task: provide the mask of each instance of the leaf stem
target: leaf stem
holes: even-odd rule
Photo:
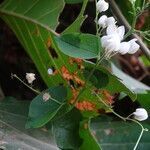
[[[141,127],[141,131],[136,143],[133,150],[136,150],[141,139],[143,135],[144,131],[148,131],[148,129],[143,127],[143,125],[136,120],[130,118],[126,118],[126,120],[132,121],[136,123]]]
[[[65,104],[60,102],[59,101],[51,97],[49,98],[58,104],[63,105],[61,104]]]
[[[38,91],[33,88],[27,84],[22,80],[15,74],[11,74],[12,79],[13,77],[17,79],[18,80],[27,87],[31,90],[37,94],[38,94],[42,93]]]
[[[82,16],[83,15],[87,5],[88,1],[89,0],[84,0],[82,6],[79,16]]]
[[[126,119],[115,112],[108,104],[104,102],[100,96],[95,92],[94,93],[98,98],[98,100],[104,104],[113,114],[125,121],[126,121]],[[93,91],[92,90],[92,92],[93,92]]]
[[[99,31],[98,18],[99,13],[96,6],[97,2],[97,0],[95,0],[95,4],[96,14],[95,13],[96,17],[95,15],[95,21],[96,31],[96,35],[100,36],[98,35],[100,35]]]

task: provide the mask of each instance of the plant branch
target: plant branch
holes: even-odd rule
[[[12,79],[13,77],[17,79],[18,80],[27,87],[31,90],[37,94],[40,94],[40,92],[34,89],[23,81],[15,74],[11,74]]]
[[[110,5],[111,5],[111,7],[115,15],[119,20],[123,25],[124,23],[125,28],[126,26],[127,31],[130,31],[131,29],[131,27],[128,22],[123,15],[116,3],[115,0],[108,0]],[[133,33],[133,37],[137,39],[138,40],[137,43],[139,44],[142,51],[147,57],[150,61],[150,52],[146,45],[144,44],[142,40],[138,35],[134,34]]]

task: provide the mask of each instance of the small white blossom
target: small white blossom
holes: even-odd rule
[[[35,79],[35,74],[33,73],[26,73],[26,78],[29,84],[32,84],[33,82],[36,78]]]
[[[106,0],[99,0],[96,5],[97,10],[100,12],[104,12],[105,11],[109,8],[109,4],[106,2],[104,1]]]
[[[106,26],[107,17],[108,16],[104,15],[100,17],[98,21],[99,26],[103,28],[107,27]]]
[[[138,49],[141,47],[136,43],[137,39],[133,39],[129,41],[130,45],[130,48],[128,52],[129,54],[133,54],[138,51]]]
[[[116,34],[120,37],[120,42],[123,38],[125,33],[125,27],[124,26],[120,26],[118,27],[114,24],[108,26],[106,31],[107,35]]]
[[[139,121],[143,121],[147,119],[148,118],[148,114],[147,111],[143,108],[137,108],[135,112],[133,112],[134,118],[135,119]]]
[[[116,23],[116,21],[114,17],[108,17],[106,21],[106,26],[115,25]]]
[[[108,17],[105,15],[103,15],[99,18],[98,23],[100,27],[105,28],[111,25],[115,25],[116,23],[116,19],[115,21],[114,17]]]
[[[44,101],[48,101],[51,97],[49,93],[44,93],[43,95],[43,99]]]
[[[47,71],[49,75],[52,75],[53,73],[53,71],[50,67]]]

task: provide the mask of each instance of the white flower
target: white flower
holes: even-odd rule
[[[99,26],[103,28],[107,27],[106,26],[107,17],[108,16],[104,15],[100,17],[98,21]]]
[[[141,47],[134,41],[137,41],[137,39],[133,39],[129,41],[130,44],[130,48],[128,52],[129,54],[133,54],[138,51],[138,49]]]
[[[118,27],[114,24],[108,26],[106,31],[107,35],[116,34],[118,34],[119,38],[120,36],[120,41],[124,39],[123,38],[125,33],[125,27],[124,26],[120,26]]]
[[[114,17],[108,17],[106,21],[106,26],[115,25],[116,23],[116,21]]]
[[[104,1],[106,0],[99,0],[96,5],[97,10],[100,12],[104,12],[105,11],[109,8],[109,4],[106,2]]]
[[[26,73],[26,78],[29,84],[33,84],[32,83],[36,78],[35,79],[35,74],[33,73]]]
[[[49,93],[44,93],[43,95],[43,99],[44,101],[48,101],[51,97]]]
[[[107,25],[106,33],[107,35],[102,37],[101,40],[102,46],[105,50],[105,51],[110,53],[115,52],[115,53],[117,52],[123,55],[127,53],[132,54],[134,54],[139,48],[140,47],[136,42],[137,39],[133,39],[128,42],[121,42],[124,38],[125,32],[125,28],[124,26],[120,26],[118,27],[115,25],[116,23],[114,18],[112,17],[107,18],[102,16],[103,18],[101,19],[100,17],[101,21],[101,25],[106,27]]]
[[[53,71],[50,67],[47,71],[49,75],[52,75],[53,73]]]
[[[114,17],[108,17],[105,15],[104,15],[100,17],[98,21],[99,26],[103,28],[107,27],[111,25],[115,25],[116,23],[116,19],[115,21]]]
[[[134,118],[135,119],[139,121],[142,121],[147,119],[148,118],[148,114],[146,110],[143,108],[137,108],[135,112],[133,112]]]
[[[115,51],[116,52],[119,50],[120,46],[120,39],[118,35],[116,34],[112,34],[110,35],[104,36],[101,38],[101,42],[103,49],[104,47],[106,51],[111,52]]]

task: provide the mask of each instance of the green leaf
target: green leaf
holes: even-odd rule
[[[128,75],[118,68],[112,63],[111,65],[112,69],[112,71],[117,77],[121,79],[122,83],[128,87],[128,88],[136,93],[147,93],[146,90],[150,90],[150,87],[149,87],[146,85],[136,80]]]
[[[105,88],[109,82],[109,78],[107,74],[102,71],[98,70],[95,70],[90,80],[93,85],[97,88]],[[84,76],[87,77],[88,77],[89,73],[90,75],[91,69],[90,67],[90,69],[86,68],[84,72]]]
[[[62,34],[66,34],[76,32],[80,32],[80,29],[82,24],[86,18],[86,16],[78,16],[76,20],[67,28],[64,30]]]
[[[83,144],[81,145],[80,150],[101,150],[100,146],[95,138],[92,134],[89,127],[90,125],[90,121],[83,121],[80,126],[80,135],[83,140]]]
[[[93,119],[93,120],[91,123],[91,130],[96,134],[94,134],[96,138],[100,144],[103,150],[118,150],[116,149],[123,150],[132,150],[134,147],[139,136],[141,131],[141,127],[138,125],[134,123],[121,121],[113,121],[113,118],[109,118],[106,116],[101,116],[101,117]],[[139,143],[138,149],[141,150],[149,150],[150,144],[150,139],[149,141],[150,133],[150,132],[144,132],[144,134],[140,142]],[[144,127],[150,129],[150,125],[148,120],[147,122],[142,123]]]
[[[26,125],[26,128],[37,128],[42,126],[49,122],[50,120],[54,118],[57,113],[62,107],[64,104],[65,99],[67,95],[67,91],[66,91],[65,87],[61,86],[58,87],[50,88],[47,90],[43,92],[39,95],[33,99],[30,105],[29,112],[29,117],[28,121]],[[43,95],[46,93],[48,93],[51,97],[46,102],[43,98]]]
[[[64,115],[64,116],[53,122],[53,132],[56,140],[57,146],[61,149],[78,149],[82,142],[81,138],[79,136],[79,122],[81,121],[82,117],[80,113],[77,109],[72,109],[72,110]]]
[[[64,6],[64,1],[62,0],[45,0],[41,1],[37,0],[19,0],[21,1],[15,0],[5,0],[0,6],[0,16],[9,26],[14,32],[21,43],[35,64],[41,76],[47,85],[48,86],[55,85],[59,83],[63,83],[64,82],[61,76],[57,74],[57,79],[54,80],[52,76],[50,78],[47,72],[48,68],[53,68],[59,70],[60,64],[62,65],[62,66],[67,64],[66,56],[65,56],[55,49],[54,51],[55,46],[52,39],[52,34],[56,34],[57,35],[54,30],[55,30],[58,24],[58,17]],[[56,55],[54,57],[53,54],[55,51]]]
[[[100,47],[100,41],[98,37],[94,35],[89,34],[85,34],[76,33],[72,34],[67,34],[63,35],[60,37],[55,37],[55,40],[59,49],[65,54],[72,57],[86,59],[94,58],[98,57],[99,51],[101,50]]]
[[[51,133],[45,130],[39,129],[33,129],[27,130],[25,129],[25,125],[27,118],[28,112],[27,114],[29,103],[29,101],[19,101],[12,97],[6,97],[6,98],[0,101],[0,127],[1,125],[0,132],[0,137],[2,137],[2,142],[1,140],[0,148],[5,147],[5,149],[10,150],[24,149],[28,150],[37,149],[43,149],[43,143],[44,145],[44,149],[47,150],[57,150],[57,146],[55,145],[54,140],[51,135]]]
[[[83,0],[66,0],[64,1],[68,4],[74,4],[83,2]]]
[[[123,92],[130,96],[131,99],[134,100],[136,99],[136,95],[131,91],[123,84],[121,80],[111,73],[105,68],[102,66],[98,66],[97,68],[96,66],[95,73],[94,72],[92,77],[91,75],[90,82],[90,83],[94,85],[96,87],[102,89],[107,90],[111,93],[118,93]],[[93,66],[94,68],[95,66],[94,64],[89,62],[85,62],[85,70],[89,70],[88,71],[92,70]],[[95,81],[93,83],[93,77]],[[87,76],[84,77],[87,78]]]
[[[146,94],[138,94],[137,97],[137,101],[140,103],[141,107],[142,107],[148,110],[149,112],[150,110],[150,99],[149,101],[150,97],[150,92]]]

